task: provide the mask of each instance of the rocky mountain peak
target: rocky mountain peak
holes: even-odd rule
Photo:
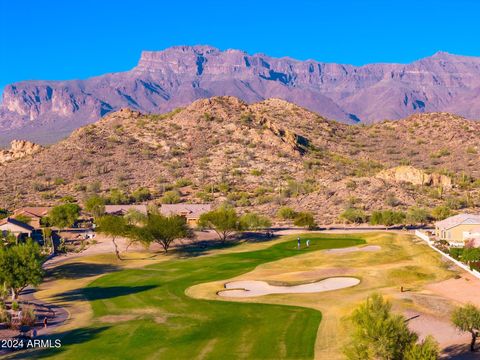
[[[234,96],[250,104],[271,98],[281,99],[298,105],[328,118],[351,124],[358,123],[375,123],[386,119],[397,120],[416,113],[439,112],[449,112],[475,119],[480,119],[480,58],[460,56],[439,52],[432,56],[409,64],[371,64],[360,66],[318,62],[314,60],[300,61],[286,57],[276,58],[261,54],[248,54],[240,50],[231,49],[223,51],[211,46],[178,46],[159,51],[143,51],[137,65],[131,71],[109,74],[84,80],[64,81],[26,81],[8,85],[4,90],[2,103],[0,107],[0,145],[5,145],[11,140],[18,137],[48,143],[63,137],[76,128],[95,121],[99,117],[125,107],[144,113],[162,113],[186,106],[196,100],[218,96]]]

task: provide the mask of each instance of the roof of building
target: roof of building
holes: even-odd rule
[[[211,204],[186,204],[180,203],[182,204],[162,204],[160,210],[161,214],[166,216],[175,215],[180,215],[185,216],[188,218],[199,218],[201,214],[210,211],[212,207]]]
[[[51,209],[51,207],[24,207],[19,209],[18,209],[13,212],[17,215],[23,213],[34,216],[35,217],[42,217],[46,216]]]
[[[110,214],[122,213],[126,213],[130,210],[135,210],[140,212],[144,214],[147,214],[147,205],[106,205],[105,208],[105,213]]]
[[[476,224],[480,225],[480,215],[471,214],[467,214],[463,213],[465,214],[459,214],[445,219],[441,221],[435,223],[436,227],[446,230],[459,225],[463,224],[476,225]]]
[[[30,232],[34,230],[34,227],[30,226],[30,225],[15,219],[9,217],[1,220],[0,221],[0,226],[6,225],[7,224],[11,224],[15,226]]]

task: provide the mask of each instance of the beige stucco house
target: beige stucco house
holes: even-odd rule
[[[448,241],[451,246],[464,246],[466,241],[472,239],[472,236],[476,236],[477,232],[480,228],[480,215],[470,214],[459,214],[435,223],[435,234],[438,239]]]
[[[212,210],[211,204],[185,204],[162,204],[160,210],[161,214],[165,216],[177,215],[185,217],[188,225],[192,227],[197,227],[199,218],[202,214],[208,212]]]
[[[3,236],[8,233],[12,233],[14,235],[18,238],[27,237],[31,237],[32,233],[35,229],[31,226],[27,224],[17,220],[13,218],[7,218],[0,220],[0,232]]]

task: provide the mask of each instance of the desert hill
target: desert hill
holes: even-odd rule
[[[321,223],[335,222],[346,207],[353,206],[369,211],[388,208],[405,209],[414,206],[432,208],[445,203],[454,208],[476,207],[479,201],[480,149],[476,134],[480,134],[480,123],[446,113],[418,114],[396,122],[386,122],[365,126],[351,126],[331,121],[296,105],[277,99],[269,99],[250,105],[234,97],[216,97],[196,101],[188,106],[160,115],[145,115],[129,109],[122,109],[73,132],[67,139],[19,159],[0,165],[0,207],[12,208],[29,204],[44,205],[58,203],[62,197],[73,196],[81,201],[93,193],[99,193],[115,201],[144,201],[160,202],[166,191],[170,197],[174,191],[179,198],[174,200],[197,202],[212,201],[217,203],[228,201],[243,211],[254,209],[272,216],[281,205],[312,211]],[[417,182],[418,176],[443,180],[439,181]]]

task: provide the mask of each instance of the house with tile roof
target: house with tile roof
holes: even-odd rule
[[[42,218],[46,217],[51,209],[51,207],[24,207],[14,211],[13,218],[20,216],[30,219],[29,224],[38,230],[41,226],[41,222]]]
[[[198,224],[199,219],[202,214],[208,212],[212,210],[211,204],[191,204],[181,203],[179,204],[162,204],[160,210],[161,214],[165,216],[169,216],[176,215],[185,217],[188,225],[195,228]]]
[[[438,240],[445,240],[452,246],[464,246],[472,231],[480,228],[480,215],[462,213],[442,220],[435,223],[435,234]]]

